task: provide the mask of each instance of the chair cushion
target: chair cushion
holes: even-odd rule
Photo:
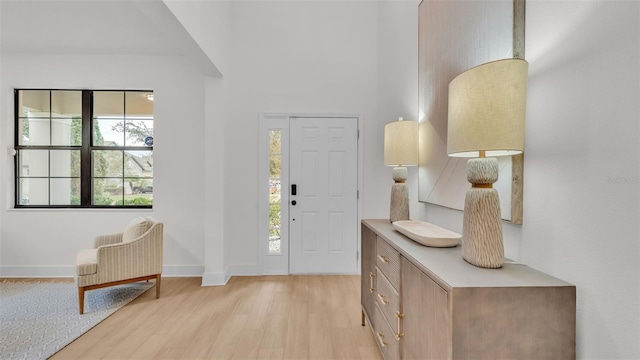
[[[89,275],[97,273],[97,249],[85,249],[78,252],[76,258],[76,271],[77,275]]]
[[[123,233],[122,242],[125,243],[130,242],[137,238],[143,234],[152,226],[153,222],[151,220],[144,218],[140,217],[134,219],[128,224]]]

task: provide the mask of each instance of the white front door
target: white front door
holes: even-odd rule
[[[289,133],[290,140],[289,199],[289,273],[357,273],[358,261],[358,201],[357,184],[358,118],[331,118],[291,117]]]

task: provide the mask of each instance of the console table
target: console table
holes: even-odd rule
[[[363,220],[361,224],[362,284],[361,300],[362,308],[362,325],[367,319],[384,359],[575,359],[576,291],[575,286],[524,265],[507,263],[500,269],[487,269],[476,267],[463,260],[460,246],[452,248],[433,248],[420,245],[396,231],[388,219],[376,220]]]

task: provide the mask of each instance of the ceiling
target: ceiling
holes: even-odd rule
[[[0,0],[0,52],[59,55],[81,54],[90,55],[180,55],[183,50],[179,42],[180,37],[170,34],[161,26],[162,22],[143,11],[144,7],[138,1],[126,0]],[[161,4],[166,12],[170,12],[160,0],[146,0],[142,2]],[[177,22],[174,16],[165,16],[160,20]],[[175,29],[175,23],[165,28]]]

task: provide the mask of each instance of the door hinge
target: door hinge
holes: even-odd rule
[[[360,132],[358,128],[357,133],[357,139],[361,138],[360,137]]]
[[[356,259],[357,260],[361,259],[359,257],[359,252],[358,250],[356,256],[357,254]]]
[[[359,190],[357,190],[357,199],[359,199]]]

